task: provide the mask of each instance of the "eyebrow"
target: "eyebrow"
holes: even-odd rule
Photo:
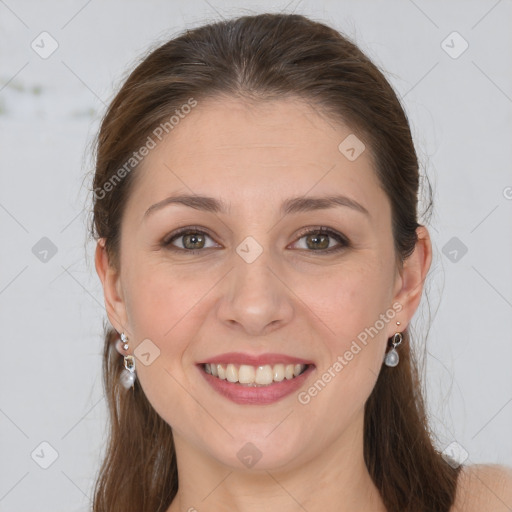
[[[323,209],[327,209],[342,206],[350,208],[367,216],[370,216],[369,212],[365,207],[355,200],[343,195],[315,197],[297,197],[288,199],[283,202],[281,208],[281,214],[285,215]],[[194,195],[178,195],[176,196],[171,196],[149,207],[145,213],[144,218],[157,211],[171,204],[178,204],[199,210],[215,213],[226,213],[230,210],[225,202],[211,197]]]

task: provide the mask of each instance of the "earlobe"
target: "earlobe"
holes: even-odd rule
[[[431,264],[432,258],[432,251],[430,237],[426,226],[418,226],[417,231],[418,239],[413,253],[405,260],[402,268],[397,278],[399,286],[394,298],[394,302],[399,302],[402,306],[402,310],[400,316],[403,329],[407,326],[418,307],[421,299],[425,280]]]
[[[106,310],[109,320],[113,327],[119,332],[125,331],[126,319],[127,319],[125,306],[122,296],[118,289],[120,284],[119,277],[119,272],[110,265],[107,252],[105,246],[105,238],[98,239],[95,255],[95,265],[97,273],[102,283]]]

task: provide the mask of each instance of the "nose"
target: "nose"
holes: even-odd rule
[[[232,329],[237,329],[250,336],[260,336],[268,334],[288,323],[293,317],[292,294],[276,271],[272,269],[269,261],[264,251],[255,262],[248,263],[236,255],[235,260],[235,267],[226,277],[224,284],[224,292],[217,312],[219,320]]]

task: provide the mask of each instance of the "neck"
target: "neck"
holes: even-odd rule
[[[175,443],[178,463],[179,491],[167,512],[216,512],[226,510],[236,510],[240,512],[259,512],[264,504],[266,509],[284,512],[296,512],[301,509],[311,512],[318,512],[332,509],[335,502],[337,512],[387,512],[365,465],[363,455],[363,413],[338,441],[306,463],[283,469],[242,471],[222,464],[187,443],[185,439],[175,434]]]

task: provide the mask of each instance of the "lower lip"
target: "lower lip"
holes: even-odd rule
[[[226,380],[215,377],[205,372],[202,365],[198,365],[199,371],[215,391],[232,401],[238,404],[263,405],[274,403],[293,393],[299,389],[315,368],[314,365],[309,365],[307,369],[300,375],[291,379],[273,383],[266,386],[252,387],[230,382]]]

